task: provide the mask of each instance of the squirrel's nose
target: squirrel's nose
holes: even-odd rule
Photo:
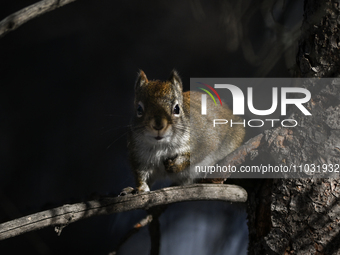
[[[158,131],[164,129],[164,128],[166,125],[166,120],[160,116],[155,116],[155,117],[151,123],[151,125],[153,129]]]
[[[158,130],[156,131],[161,130],[165,127],[162,125],[158,125],[160,126],[153,126],[153,129]]]

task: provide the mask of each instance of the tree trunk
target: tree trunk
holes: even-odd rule
[[[340,254],[340,184],[339,173],[335,178],[325,178],[275,179],[262,181],[249,196],[248,206],[250,241],[248,254]],[[303,85],[312,93],[312,98],[307,105],[308,111],[309,109],[313,116],[305,116],[296,112],[292,117],[298,121],[300,127],[274,129],[265,132],[264,141],[271,149],[266,158],[277,164],[296,165],[312,164],[321,165],[325,164],[332,165],[340,164],[340,85],[330,83],[323,86],[316,86],[313,82]],[[331,1],[305,0],[304,9],[304,19],[301,31],[297,61],[298,77],[339,77],[340,69],[339,63],[340,51],[339,33],[340,15],[340,1]]]

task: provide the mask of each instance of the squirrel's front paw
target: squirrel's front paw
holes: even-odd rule
[[[176,164],[176,162],[178,158],[177,154],[176,156],[171,158],[167,158],[167,159],[163,161],[164,167],[165,165],[165,169],[168,173],[169,172],[175,173],[180,171],[179,170]]]
[[[124,196],[132,194],[136,194],[137,191],[133,188],[131,187],[127,187],[125,188],[120,192],[119,196]]]
[[[150,189],[146,182],[140,182],[140,183],[137,187],[137,193],[140,193],[138,194],[150,191]]]

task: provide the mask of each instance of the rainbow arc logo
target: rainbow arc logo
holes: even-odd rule
[[[196,82],[203,85],[210,89],[217,97],[218,98],[221,105],[222,107],[222,102],[220,97],[216,90],[214,88],[207,84],[200,82]],[[202,88],[198,88],[200,89],[207,93],[213,100],[215,104],[216,105],[217,105],[216,101],[214,97],[211,93],[211,92],[206,89]]]

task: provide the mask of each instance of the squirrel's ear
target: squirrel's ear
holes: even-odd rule
[[[136,81],[135,88],[136,89],[146,84],[147,82],[148,84],[148,81],[147,77],[143,71],[141,70],[140,70]]]
[[[178,74],[176,70],[173,70],[171,73],[169,80],[172,83],[180,90],[182,91],[183,87],[182,89],[182,83],[181,79]]]

